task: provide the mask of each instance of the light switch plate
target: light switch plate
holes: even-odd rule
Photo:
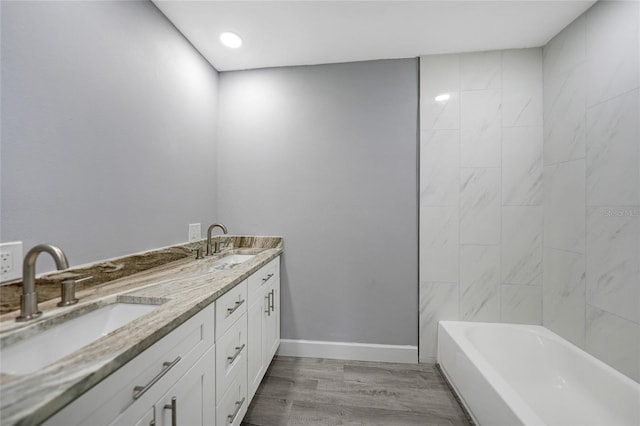
[[[21,268],[23,252],[23,243],[21,241],[17,242],[0,243],[0,282],[10,281],[22,278],[22,272]]]
[[[200,241],[201,239],[201,225],[200,223],[197,223],[193,224],[189,224],[189,242],[193,242]]]

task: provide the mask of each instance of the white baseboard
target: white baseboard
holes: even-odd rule
[[[417,346],[387,345],[355,343],[322,341],[296,340],[282,339],[277,354],[283,356],[322,358],[380,362],[407,363],[418,363],[418,350]]]

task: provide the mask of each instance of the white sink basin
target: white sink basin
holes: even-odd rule
[[[235,254],[231,254],[220,259],[212,264],[210,268],[212,270],[217,270],[232,269],[238,265],[248,260],[252,259],[256,255]]]
[[[182,278],[189,277],[198,276],[211,273],[216,271],[233,269],[239,265],[255,257],[255,255],[245,254],[230,254],[210,263],[208,262],[198,262],[189,269],[184,272],[181,276]]]
[[[108,334],[113,331],[158,308],[159,305],[124,303],[113,303],[66,321],[19,342],[0,350],[0,371],[4,373],[21,375],[31,373],[43,368]]]

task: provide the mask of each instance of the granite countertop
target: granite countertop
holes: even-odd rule
[[[43,316],[37,320],[24,323],[14,322],[18,312],[11,312],[0,316],[0,349],[42,330],[48,325],[59,323],[70,317],[71,312],[86,312],[98,306],[119,301],[160,304],[158,308],[39,371],[21,376],[0,374],[0,423],[4,425],[21,424],[39,424],[132,359],[283,252],[283,240],[278,237],[232,237],[233,248],[224,250],[220,255],[208,257],[202,260],[195,260],[195,256],[190,256],[107,282],[103,282],[77,292],[80,302],[76,305],[64,308],[56,308],[57,298],[38,304]],[[232,268],[207,272],[208,267],[227,254],[256,254],[252,258]],[[153,256],[154,250],[146,253]]]

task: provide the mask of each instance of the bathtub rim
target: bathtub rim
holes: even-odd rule
[[[475,322],[467,321],[439,321],[438,330],[438,341],[442,329],[480,374],[485,381],[502,401],[510,412],[524,425],[541,425],[545,424],[542,420],[485,358],[484,356],[463,333],[462,327],[468,327],[472,325],[482,326],[509,325],[504,323]],[[437,359],[458,395],[465,405],[477,425],[482,425],[468,400],[452,378],[447,368],[448,363],[441,359],[440,344],[438,344]],[[510,324],[520,326],[525,326],[521,324]],[[528,327],[541,327],[539,326],[527,326]]]
[[[441,358],[440,343],[441,333],[445,333],[452,342],[481,374],[486,382],[501,398],[517,418],[525,424],[545,424],[535,412],[508,382],[501,375],[475,346],[465,333],[471,326],[526,329],[565,346],[571,351],[584,358],[589,362],[595,362],[605,374],[611,375],[614,380],[622,382],[626,386],[640,390],[640,384],[611,366],[546,327],[539,325],[487,322],[461,321],[446,320],[438,323],[438,340],[437,361],[441,366],[452,386],[478,425],[476,417],[468,402],[446,370],[446,364]],[[485,371],[491,373],[490,376],[484,374]]]
[[[572,350],[591,361],[595,362],[603,367],[606,372],[612,375],[618,380],[625,382],[630,386],[635,387],[640,387],[640,383],[622,373],[610,365],[591,354],[584,349],[576,345],[572,342],[559,335],[552,330],[542,325],[523,324],[513,323],[483,322],[453,320],[445,320],[438,323],[444,323],[445,327],[460,327],[465,326],[467,327],[476,325],[481,326],[493,326],[509,328],[524,328],[541,333],[554,341],[567,346]],[[463,336],[465,340],[477,354],[482,356],[481,352],[476,349],[466,336]]]

